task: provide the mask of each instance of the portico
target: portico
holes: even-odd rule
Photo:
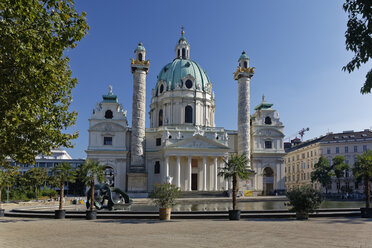
[[[168,176],[173,178],[172,183],[184,191],[190,191],[194,190],[201,191],[213,191],[226,190],[226,184],[223,178],[219,177],[218,174],[219,168],[224,166],[224,158],[227,158],[228,154],[228,147],[199,135],[197,135],[168,146],[164,148],[164,155],[162,173],[161,177],[164,182]]]

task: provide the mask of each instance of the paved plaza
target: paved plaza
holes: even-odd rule
[[[50,219],[13,218],[5,217],[0,219],[0,247],[14,248],[51,247],[85,247],[184,247],[311,247],[372,247],[372,220],[359,218],[314,218],[307,221],[297,221],[293,219],[276,220],[270,219],[245,219],[240,221],[218,220],[174,220],[167,222],[163,222],[156,220],[98,220],[92,221],[73,219],[58,220]]]

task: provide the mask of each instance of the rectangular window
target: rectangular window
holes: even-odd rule
[[[367,145],[363,145],[363,152],[366,152],[367,150]]]
[[[345,153],[348,153],[348,147],[346,145],[345,149]]]
[[[306,158],[305,157],[305,153],[302,154],[302,159]]]
[[[289,165],[288,169],[288,173],[291,173],[291,167]]]
[[[39,165],[39,167],[46,167],[46,163],[44,162],[40,162]]]
[[[310,154],[311,158],[313,155],[313,151],[311,151]]]
[[[339,147],[336,147],[336,154],[340,153],[339,152]]]
[[[104,137],[104,145],[112,145],[112,137]]]
[[[309,158],[309,152],[307,152],[307,158]]]
[[[154,174],[160,174],[160,161],[156,161],[154,167]]]
[[[272,147],[272,141],[265,141],[265,149],[271,149]]]
[[[354,147],[354,152],[358,152],[358,149],[357,148],[359,147],[355,146]]]
[[[327,154],[330,154],[331,153],[331,149],[329,148],[327,148]]]
[[[156,146],[161,146],[161,138],[157,138],[156,141]]]

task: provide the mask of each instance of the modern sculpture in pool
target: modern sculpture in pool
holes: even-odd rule
[[[129,197],[127,194],[120,190],[121,189],[111,187],[107,184],[96,184],[94,187],[94,205],[96,209],[100,210],[104,208],[106,208],[109,210],[117,209],[124,210],[129,208],[133,201]],[[87,193],[87,201],[86,206],[88,210],[90,207],[91,189],[89,189]],[[104,204],[107,199],[107,205]]]

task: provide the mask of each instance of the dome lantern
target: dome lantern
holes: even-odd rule
[[[183,59],[189,59],[190,57],[190,47],[185,37],[184,36],[184,27],[181,27],[182,31],[181,32],[181,36],[175,49],[176,54],[176,58]]]

